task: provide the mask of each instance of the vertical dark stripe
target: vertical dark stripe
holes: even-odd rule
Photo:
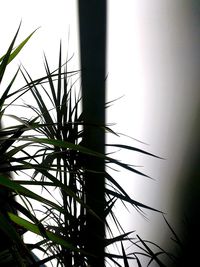
[[[103,154],[105,153],[105,134],[104,129],[100,126],[105,125],[105,75],[106,53],[106,0],[79,0],[79,19],[80,39],[81,59],[82,81],[83,109],[83,119],[85,124],[84,129],[84,134],[83,143],[87,147]],[[105,201],[104,197],[105,185],[104,174],[105,164],[103,159],[97,159],[93,157],[88,157],[85,167],[89,170],[93,170],[98,173],[94,173],[87,171],[85,175],[86,195],[86,202],[99,216],[102,220],[101,222],[89,213],[86,214],[86,249],[97,257],[94,258],[90,257],[89,262],[90,266],[100,267],[104,266],[104,247],[105,227],[103,222],[104,220],[104,205]]]

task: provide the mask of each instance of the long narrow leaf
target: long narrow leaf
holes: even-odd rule
[[[106,146],[111,147],[115,147],[124,149],[132,151],[134,151],[145,154],[151,156],[161,159],[163,159],[151,153],[145,151],[141,149],[138,149],[138,148],[126,145],[118,144],[106,144]]]
[[[122,252],[124,263],[124,267],[129,267],[128,261],[127,258],[124,247],[122,241],[121,244]]]
[[[0,184],[11,189],[12,190],[17,192],[25,196],[36,200],[42,203],[50,206],[54,208],[60,212],[62,213],[66,213],[61,207],[49,200],[42,197],[43,196],[38,195],[24,187],[20,185],[14,181],[12,181],[5,177],[1,175],[0,176]]]
[[[137,207],[139,207],[152,210],[153,211],[160,212],[160,211],[150,207],[139,202],[134,200],[129,197],[125,196],[121,194],[119,194],[114,191],[107,189],[106,188],[106,192],[111,195],[117,198],[127,202]]]
[[[46,235],[49,240],[54,242],[55,243],[65,247],[73,251],[75,251],[83,254],[93,256],[83,250],[77,248],[73,246],[73,244],[64,239],[57,235],[47,230],[46,231]],[[10,219],[17,224],[34,233],[41,236],[41,234],[40,230],[38,226],[20,217],[14,214],[9,212],[8,214]]]
[[[38,29],[36,29],[17,46],[12,53],[10,53],[7,63],[8,64],[16,57],[25,45],[33,35]],[[12,42],[12,46],[10,47],[12,51],[12,49],[14,44],[14,42],[16,39],[20,27],[19,27],[15,36],[15,37]],[[8,55],[6,54],[0,58],[0,62]],[[10,49],[9,50],[10,52]]]

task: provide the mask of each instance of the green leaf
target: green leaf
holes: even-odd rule
[[[49,240],[54,242],[55,243],[65,247],[73,251],[79,252],[83,254],[92,256],[92,255],[82,250],[75,247],[69,242],[65,239],[64,239],[57,235],[47,230],[46,231],[46,236]],[[14,214],[9,212],[8,214],[10,219],[17,224],[34,233],[38,235],[42,236],[40,230],[38,226],[18,216]]]
[[[17,56],[22,49],[32,36],[38,29],[38,28],[35,30],[26,38],[16,47],[12,53],[10,53],[7,63],[7,65]],[[5,58],[7,54],[3,55],[0,59],[0,62]],[[14,40],[17,38],[13,39]],[[19,29],[18,30],[19,32]],[[13,44],[14,46],[14,43]]]
[[[0,68],[0,84],[2,80],[7,66],[8,64],[9,59],[14,45],[16,39],[21,25],[21,22],[14,37],[5,55],[2,57],[0,63],[1,61]]]
[[[10,242],[15,242],[15,244],[24,249],[24,246],[22,240],[16,230],[11,224],[8,219],[9,218],[6,218],[1,212],[0,214],[0,228],[2,232],[4,232],[7,238],[10,239]]]
[[[36,143],[40,143],[52,145],[58,147],[60,147],[70,149],[81,152],[81,153],[106,160],[110,163],[116,164],[117,165],[123,168],[135,173],[149,178],[150,177],[136,170],[127,164],[121,162],[117,160],[110,157],[108,157],[103,154],[97,152],[93,150],[87,148],[81,145],[74,144],[70,142],[59,140],[52,139],[48,138],[24,138],[24,137],[20,140],[28,141]]]
[[[51,201],[42,197],[39,195],[38,195],[24,187],[20,185],[14,181],[12,181],[9,179],[1,175],[0,176],[0,184],[9,188],[16,192],[21,194],[25,196],[36,200],[42,203],[52,207],[61,212],[62,213],[66,213],[64,209],[63,209],[59,206]]]

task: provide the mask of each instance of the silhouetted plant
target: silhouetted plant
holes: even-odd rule
[[[36,114],[32,126],[29,122],[28,126],[32,131],[31,135],[22,135],[18,140],[25,142],[21,147],[15,149],[15,155],[19,152],[25,155],[19,159],[24,168],[31,168],[35,170],[32,176],[32,181],[17,181],[21,189],[20,193],[33,198],[39,201],[45,206],[43,218],[37,221],[41,224],[39,228],[36,224],[36,217],[31,218],[32,223],[29,223],[24,219],[12,214],[10,214],[12,220],[24,227],[28,230],[39,234],[44,237],[43,245],[46,251],[50,253],[46,260],[52,259],[53,255],[57,259],[61,266],[87,266],[88,258],[96,256],[90,254],[90,251],[86,251],[85,241],[88,237],[85,233],[86,211],[97,218],[101,221],[97,214],[87,204],[85,198],[85,171],[95,174],[95,169],[86,170],[84,161],[88,160],[88,156],[96,158],[103,158],[107,166],[113,164],[128,170],[137,174],[146,176],[131,166],[115,159],[92,150],[82,145],[82,128],[85,124],[82,120],[81,99],[76,93],[74,89],[74,83],[69,81],[78,72],[67,72],[67,65],[62,63],[62,56],[60,49],[58,69],[52,72],[45,57],[45,66],[46,74],[43,78],[33,81],[27,71],[23,68],[21,71],[27,84],[22,90],[29,89],[29,92],[34,96],[37,106],[28,104],[26,106]],[[112,237],[112,227],[107,220],[109,216],[120,230],[120,224],[112,209],[118,199],[123,202],[128,203],[139,209],[144,208],[153,209],[138,202],[130,198],[123,189],[106,170],[104,176],[107,182],[105,205],[105,210],[106,226],[111,236],[104,240],[105,248],[115,243],[130,240],[129,233],[122,232],[116,237]],[[51,194],[54,187],[59,189],[61,196],[59,200],[55,199],[51,201],[32,192],[22,192],[22,184],[29,185],[37,185],[41,186]],[[120,144],[107,144],[107,146],[136,151],[153,156],[153,155],[137,148]],[[118,258],[124,259],[124,250],[122,255],[115,255],[106,251],[105,258],[109,261],[115,263]],[[114,134],[112,130],[104,125],[95,125],[103,130]],[[30,148],[34,144],[34,153],[31,154]]]
[[[98,213],[89,206],[86,200],[87,187],[85,181],[85,173],[92,173],[94,178],[100,172],[92,166],[87,170],[85,162],[92,159],[103,159],[107,166],[116,166],[142,176],[146,176],[130,165],[117,160],[108,154],[103,154],[85,146],[83,139],[83,127],[87,125],[83,118],[81,102],[83,97],[75,87],[75,80],[79,72],[67,70],[67,62],[62,64],[62,52],[60,47],[58,68],[52,72],[45,56],[44,61],[46,75],[34,80],[25,68],[20,67],[10,84],[1,96],[1,119],[9,105],[13,105],[13,101],[5,104],[5,100],[16,94],[16,100],[24,93],[31,94],[31,99],[35,99],[35,105],[33,102],[24,104],[23,108],[28,109],[32,115],[26,119],[16,115],[10,115],[18,124],[0,129],[1,145],[0,149],[1,171],[0,184],[6,194],[19,196],[22,201],[17,201],[13,198],[8,197],[11,206],[14,210],[6,208],[5,216],[0,215],[0,230],[14,243],[15,253],[14,258],[16,266],[24,266],[23,255],[28,255],[33,261],[30,251],[37,249],[44,252],[44,259],[30,264],[26,266],[39,266],[53,260],[60,266],[88,266],[90,259],[96,257],[88,249],[86,242],[87,236],[86,226],[88,213],[106,226],[108,234],[103,241],[105,248],[104,258],[109,264],[128,267],[131,261],[141,267],[141,257],[149,258],[148,266],[155,261],[160,266],[165,266],[159,256],[164,254],[175,262],[176,258],[154,243],[141,239],[138,235],[136,241],[132,239],[133,233],[126,233],[122,228],[113,210],[117,201],[121,201],[125,204],[129,204],[140,211],[142,209],[155,209],[138,202],[130,197],[110,173],[108,168],[101,173],[106,181],[104,211],[105,222]],[[19,70],[26,82],[25,86],[12,93],[8,93]],[[136,147],[120,144],[105,144],[105,147],[118,148],[145,154],[155,156]],[[31,232],[41,237],[41,241],[35,241],[31,244],[25,244],[21,237],[27,232]],[[3,58],[0,73],[0,77],[3,77],[6,65],[9,61],[10,55],[17,55],[11,53],[14,41],[9,51]],[[107,126],[92,123],[92,127],[98,128],[102,131],[117,135]],[[109,247],[114,244],[119,244],[120,254],[109,253]],[[112,226],[113,222],[119,230],[117,237],[112,235]],[[0,253],[0,263],[7,257],[7,250]],[[15,180],[9,180],[6,173],[18,175]],[[132,245],[130,254],[125,249],[127,242]],[[28,40],[31,35],[14,51],[19,51]],[[40,204],[40,208],[35,208],[35,202]],[[19,211],[20,215],[15,212]]]
[[[23,208],[20,204],[16,202],[13,192],[9,186],[10,182],[12,185],[11,176],[11,172],[18,170],[18,165],[13,166],[11,162],[15,162],[14,159],[9,157],[8,155],[10,152],[14,143],[23,133],[26,129],[26,127],[19,125],[15,125],[7,128],[2,125],[2,118],[4,114],[6,108],[5,101],[14,96],[17,99],[19,95],[24,93],[20,90],[15,92],[10,93],[11,88],[14,83],[19,71],[19,68],[10,81],[6,88],[1,92],[0,105],[0,174],[1,178],[0,195],[0,233],[2,242],[0,242],[0,262],[1,266],[22,266],[34,263],[35,261],[33,257],[30,252],[24,244],[20,236],[23,234],[23,229],[12,222],[8,216],[8,212],[12,212],[16,215],[18,210]],[[23,41],[15,48],[14,47],[15,42],[19,32],[20,25],[7,51],[0,59],[0,85],[1,83],[8,65],[18,54],[34,33],[36,31],[33,32]],[[19,169],[21,169],[20,165]]]

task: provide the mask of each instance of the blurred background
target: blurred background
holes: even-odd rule
[[[109,1],[108,60],[108,94],[109,98],[125,95],[122,99],[116,102],[108,114],[108,120],[117,123],[117,128],[121,131],[148,144],[139,146],[166,159],[162,160],[135,155],[136,159],[131,158],[135,164],[145,166],[141,169],[155,180],[145,179],[141,177],[123,177],[124,185],[129,192],[137,199],[165,212],[170,223],[179,229],[183,222],[182,208],[184,214],[188,211],[186,195],[191,197],[193,193],[189,190],[193,178],[190,172],[194,168],[193,164],[197,164],[199,139],[199,65],[200,31],[199,33],[200,5],[198,1],[158,1],[154,0],[148,3],[144,1],[126,1],[126,6],[120,1]],[[142,220],[137,227],[143,237],[147,235],[151,239],[164,240],[168,238],[164,229],[164,225],[161,214],[149,213],[147,221]],[[132,227],[137,221],[133,218],[128,222]],[[130,161],[130,155],[123,155],[123,159]]]
[[[121,136],[117,142],[137,146],[165,159],[158,159],[133,153],[118,152],[117,157],[126,162],[139,166],[138,169],[149,175],[152,179],[126,173],[116,173],[117,178],[134,199],[164,212],[171,225],[179,232],[185,227],[185,217],[198,218],[200,184],[198,180],[199,170],[198,162],[199,154],[199,78],[200,60],[199,56],[200,42],[200,2],[193,0],[155,0],[149,1],[127,0],[108,0],[108,28],[107,37],[108,41],[107,64],[107,100],[109,101],[119,98],[107,111],[107,123],[115,123],[113,129],[146,143],[141,143],[127,137]],[[36,28],[41,27],[27,45],[20,55],[9,68],[7,73],[14,71],[21,61],[28,70],[34,79],[44,73],[43,62],[43,50],[53,67],[57,67],[57,62],[60,38],[62,39],[63,49],[73,58],[69,63],[69,70],[79,69],[79,50],[77,21],[77,4],[75,0],[41,1],[37,0],[28,2],[24,0],[15,1],[7,0],[2,6],[2,13],[0,18],[1,32],[0,54],[4,53],[22,18],[22,25],[20,33],[21,41]],[[170,238],[168,229],[160,213],[146,211],[147,220],[131,208],[122,215],[120,206],[115,210],[119,215],[126,230],[136,230],[142,238],[154,241],[161,245],[167,246]],[[114,142],[114,137],[109,137],[107,142]]]

